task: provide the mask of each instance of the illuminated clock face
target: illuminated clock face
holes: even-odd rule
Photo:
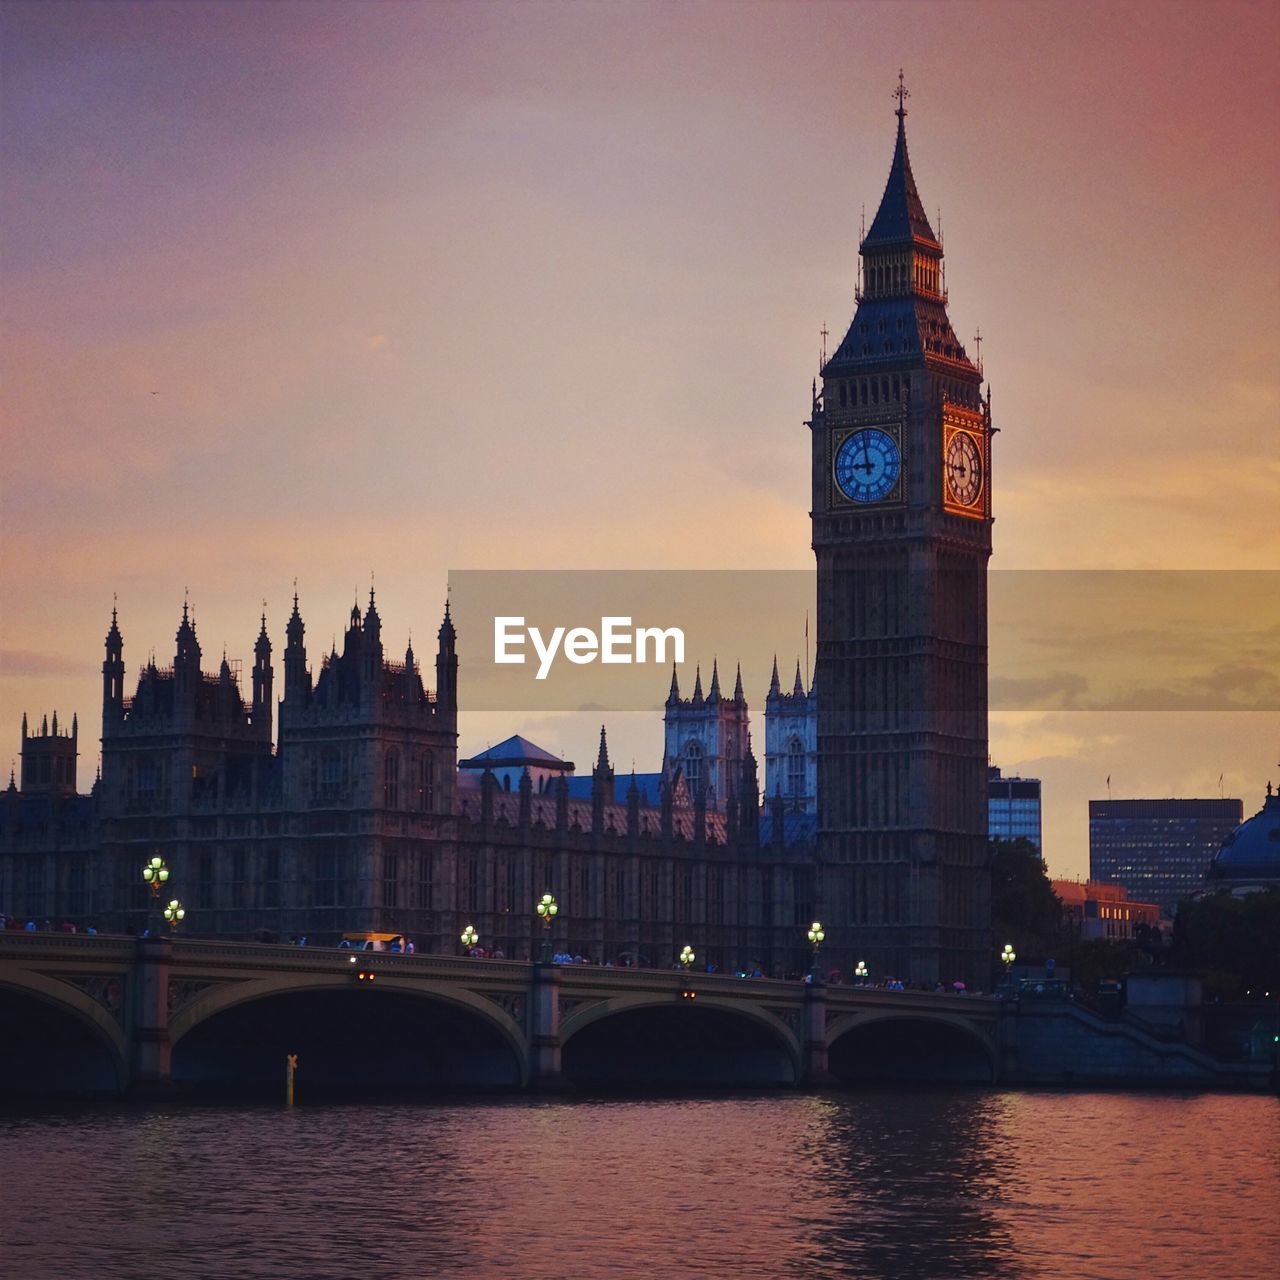
[[[948,443],[945,461],[945,475],[948,492],[955,503],[962,506],[972,506],[977,502],[982,490],[983,476],[981,455],[975,439],[966,432],[956,431]]]
[[[901,473],[901,457],[897,444],[887,432],[874,428],[862,428],[847,436],[839,446],[834,463],[834,477],[839,488],[846,498],[859,503],[873,503],[884,499],[893,489]]]

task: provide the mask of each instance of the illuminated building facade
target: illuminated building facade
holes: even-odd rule
[[[1172,915],[1179,901],[1203,889],[1208,865],[1233,830],[1241,824],[1244,809],[1240,799],[1131,799],[1089,801],[1090,851],[1090,880],[1121,885],[1137,900],[1156,903],[1166,914]]]

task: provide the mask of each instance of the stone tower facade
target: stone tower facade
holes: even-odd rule
[[[78,753],[78,721],[74,714],[69,730],[60,731],[56,710],[50,727],[47,719],[42,719],[39,733],[30,733],[25,712],[22,723],[21,756],[21,786],[24,793],[48,795],[60,800],[76,795],[76,765]]]
[[[874,972],[914,980],[987,984],[991,971],[986,820],[987,708],[987,562],[991,551],[990,400],[981,394],[982,376],[948,321],[942,245],[929,224],[910,168],[905,127],[905,91],[900,81],[897,136],[888,182],[878,211],[860,246],[862,277],[855,314],[844,338],[825,366],[811,416],[813,544],[817,560],[818,820],[822,915],[846,969],[864,959]]]
[[[103,667],[103,706],[101,811],[109,821],[136,814],[171,813],[239,794],[248,801],[270,790],[272,731],[269,705],[242,699],[238,674],[224,656],[217,674],[204,673],[194,619],[184,602],[172,666],[160,668],[152,658],[142,667],[133,697],[124,697],[123,640],[114,608]]]
[[[675,669],[664,711],[664,766],[668,777],[680,770],[692,800],[704,792],[706,808],[724,813],[739,793],[744,760],[750,752],[749,717],[739,669],[732,697],[722,694],[717,665],[714,661],[710,687],[704,697],[699,669],[691,698],[681,699]]]
[[[788,811],[813,814],[817,807],[817,759],[818,703],[816,682],[805,689],[798,660],[792,689],[788,692],[782,691],[775,657],[771,683],[765,704],[766,770],[766,800],[774,801],[781,797]]]

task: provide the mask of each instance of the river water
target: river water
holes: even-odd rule
[[[1009,1277],[1273,1280],[1280,1272],[1280,1099],[1256,1096],[946,1089],[940,1090],[617,1100],[489,1100],[277,1106],[112,1106],[0,1116],[0,1273],[16,1278],[181,1277],[418,1280],[445,1276],[481,1280],[833,1277],[888,1278]]]

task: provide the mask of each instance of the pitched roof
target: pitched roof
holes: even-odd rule
[[[527,766],[572,771],[575,765],[554,755],[527,739],[517,734],[459,763],[459,768],[512,767]]]
[[[899,115],[896,145],[887,183],[879,208],[863,243],[863,249],[872,246],[920,238],[937,247],[939,243],[929,223],[913,177],[908,154],[903,113]]]

